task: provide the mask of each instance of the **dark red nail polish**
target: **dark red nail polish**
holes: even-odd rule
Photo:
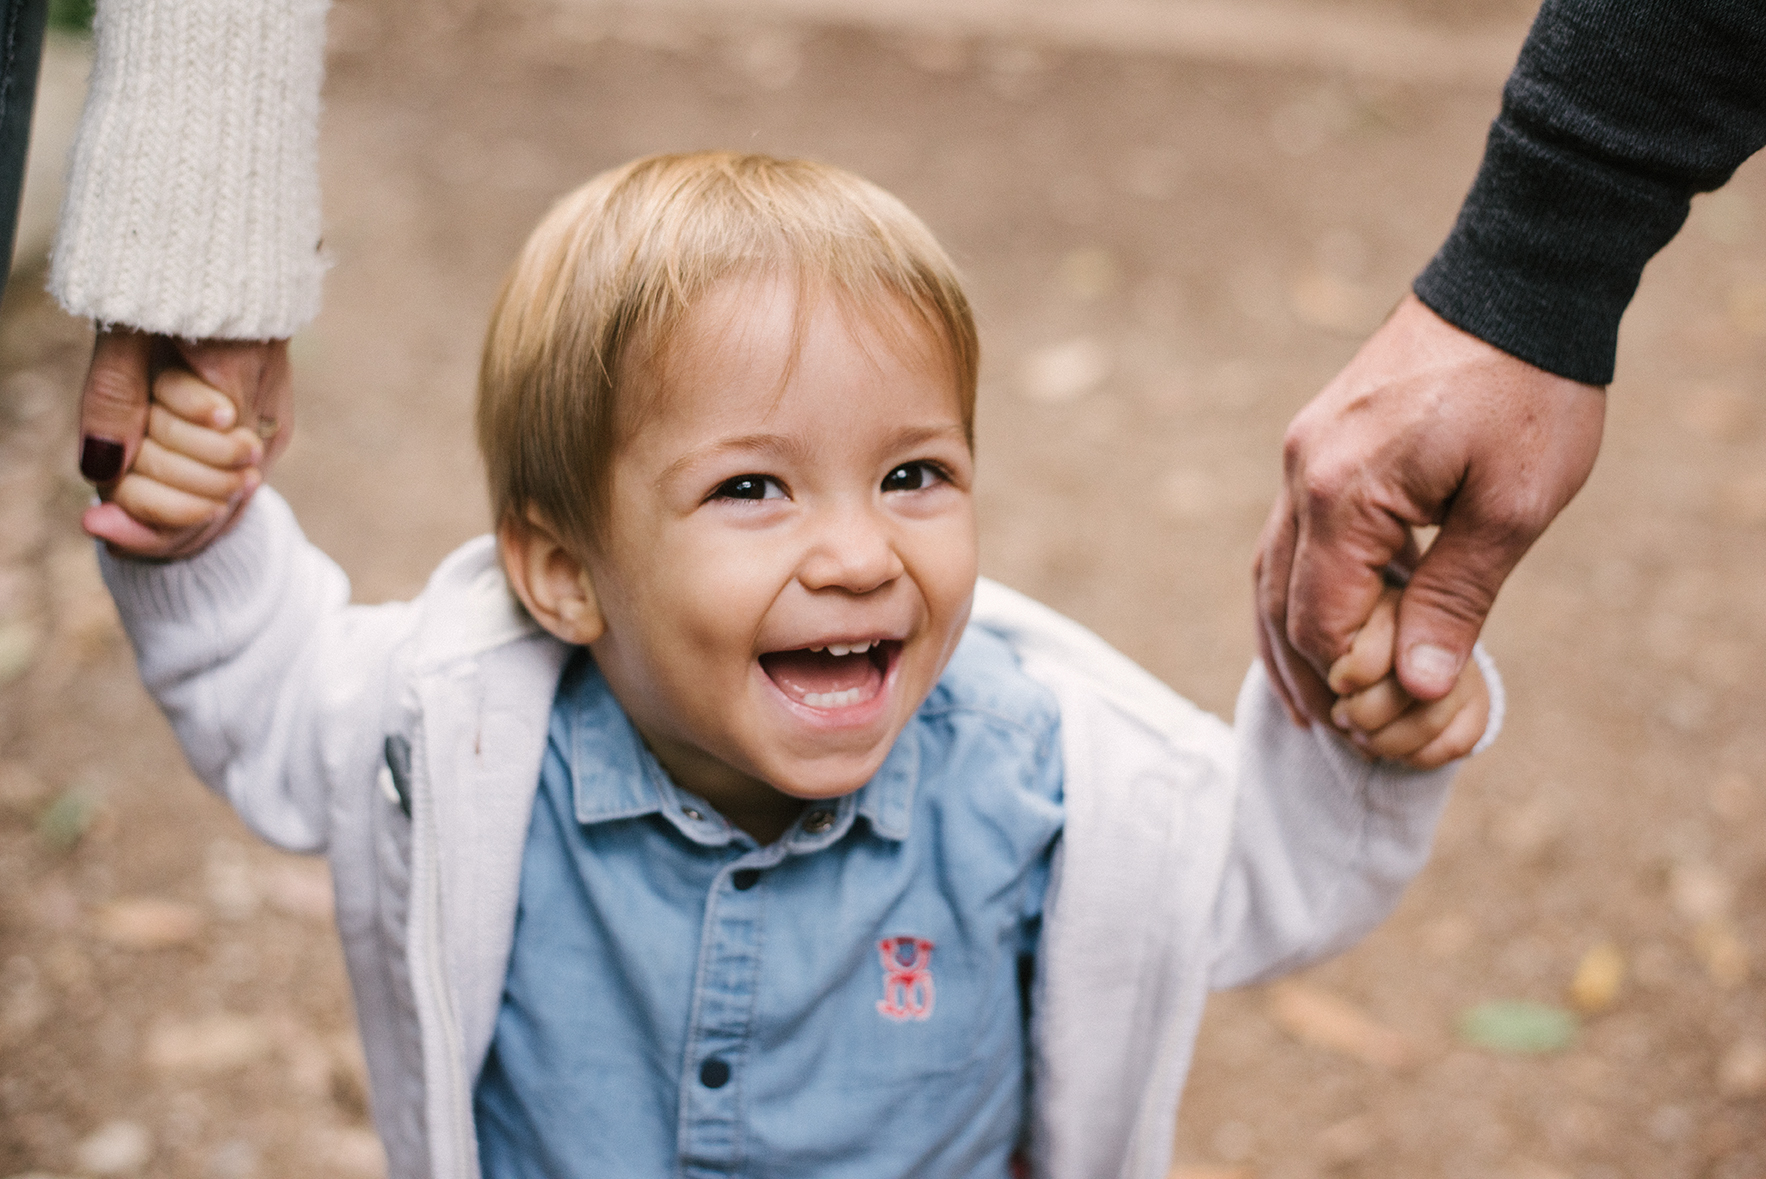
[[[79,465],[82,476],[88,481],[95,484],[104,484],[117,479],[122,472],[125,449],[123,443],[88,435],[83,438]]]

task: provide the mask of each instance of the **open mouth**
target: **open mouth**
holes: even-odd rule
[[[862,704],[876,697],[885,683],[889,668],[902,643],[898,640],[867,640],[851,644],[837,644],[766,653],[759,657],[762,669],[788,698],[811,708],[834,710]]]

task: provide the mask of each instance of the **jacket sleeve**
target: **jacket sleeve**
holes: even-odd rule
[[[69,166],[67,193],[52,257],[51,290],[69,312],[102,322],[192,338],[272,339],[289,337],[316,314],[322,273],[317,165],[317,127],[323,63],[326,0],[99,0],[94,21],[94,62],[88,96]]]
[[[153,563],[113,558],[100,550],[100,564],[133,645],[144,682],[172,724],[192,767],[205,783],[229,800],[249,826],[270,842],[294,851],[325,851],[328,841],[329,783],[373,771],[397,701],[390,698],[393,665],[414,625],[416,606],[403,603],[372,607],[348,606],[349,585],[342,571],[304,539],[286,503],[267,487],[259,491],[236,527],[199,556],[183,562]]]
[[[1457,763],[1427,772],[1366,760],[1327,726],[1295,727],[1278,701],[1260,663],[1249,671],[1238,698],[1234,727],[1236,791],[1230,841],[1212,923],[1212,986],[1232,987],[1285,973],[1351,946],[1388,915],[1411,879],[1424,867]],[[1481,748],[1492,740],[1502,720],[1502,687],[1494,666],[1479,648],[1478,661],[1492,692],[1492,714]]]
[[[1517,357],[1559,375],[1598,385],[1611,381],[1619,322],[1646,264],[1680,229],[1695,193],[1718,188],[1766,139],[1766,7],[1753,0],[1545,0],[1508,81],[1479,171],[1450,236],[1414,285],[1418,297],[1446,320]]]

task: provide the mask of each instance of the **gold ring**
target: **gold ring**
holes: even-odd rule
[[[276,417],[262,416],[257,420],[255,431],[260,440],[267,442],[274,438],[279,432],[280,427]]]

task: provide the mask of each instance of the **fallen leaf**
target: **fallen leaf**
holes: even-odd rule
[[[1282,1029],[1303,1042],[1346,1054],[1391,1071],[1403,1071],[1416,1063],[1416,1050],[1406,1035],[1380,1024],[1348,1002],[1310,985],[1292,980],[1272,985],[1267,991],[1270,1016]]]
[[[148,1038],[145,1055],[148,1064],[159,1070],[210,1074],[228,1071],[260,1060],[270,1051],[273,1041],[261,1021],[246,1016],[222,1014],[188,1022],[163,1023],[155,1027]]]
[[[1462,1013],[1458,1022],[1458,1034],[1468,1043],[1499,1052],[1528,1054],[1554,1052],[1565,1048],[1574,1040],[1578,1027],[1576,1018],[1571,1012],[1546,1004],[1524,1001],[1491,1001],[1476,1006]]]
[[[204,923],[202,913],[195,906],[154,898],[128,898],[109,902],[94,915],[94,932],[102,939],[120,947],[139,950],[155,950],[191,944],[201,935]]]
[[[1569,987],[1569,996],[1572,1006],[1584,1014],[1594,1014],[1608,1009],[1616,1000],[1625,978],[1626,964],[1622,951],[1612,942],[1602,942],[1587,950],[1578,965]]]
[[[1737,1043],[1725,1054],[1718,1067],[1718,1088],[1724,1097],[1754,1097],[1766,1092],[1766,1042],[1756,1038],[1748,1038]]]
[[[91,790],[76,785],[65,790],[39,815],[36,825],[38,836],[55,851],[67,851],[74,847],[92,826],[97,817],[99,805]]]

